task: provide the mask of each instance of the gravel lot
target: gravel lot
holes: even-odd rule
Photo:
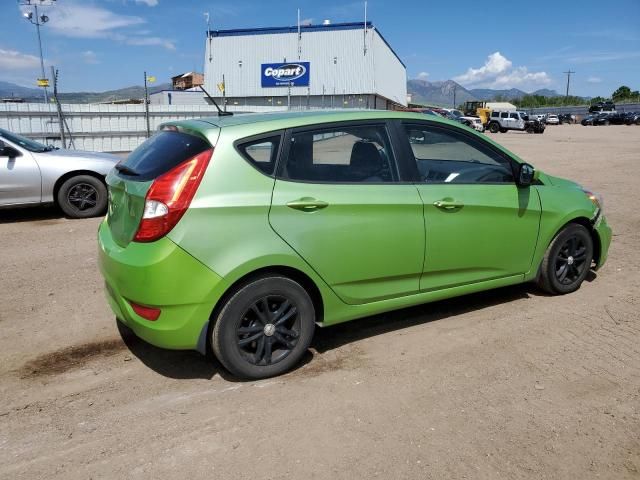
[[[512,287],[395,312],[319,331],[304,365],[286,376],[264,381],[242,383],[230,378],[211,361],[195,353],[161,351],[131,338],[122,339],[105,301],[96,262],[96,230],[100,219],[73,221],[62,218],[52,209],[0,211],[0,479],[220,478],[233,479],[293,478],[564,479],[623,479],[640,477],[640,149],[640,126],[587,127],[563,125],[548,128],[543,136],[512,133],[492,135],[518,155],[551,174],[573,178],[605,195],[605,210],[615,233],[607,265],[571,296],[547,297],[531,285]]]

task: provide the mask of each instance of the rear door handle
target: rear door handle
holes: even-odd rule
[[[434,202],[433,205],[438,208],[448,210],[457,209],[463,207],[464,205],[463,203],[458,201],[452,200],[448,200],[442,199],[444,200],[439,200]]]
[[[286,205],[290,208],[306,212],[311,212],[319,210],[325,208],[329,205],[328,203],[311,197],[304,197],[302,198],[288,202]]]

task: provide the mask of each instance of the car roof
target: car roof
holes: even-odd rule
[[[235,126],[260,124],[267,131],[271,129],[284,128],[307,125],[318,123],[327,123],[345,121],[386,119],[427,120],[434,122],[458,126],[458,123],[441,117],[428,116],[423,113],[385,110],[368,110],[350,109],[348,110],[319,110],[260,113],[236,114],[232,116],[218,116],[201,118],[194,120],[166,122],[170,125],[179,125],[188,122],[191,128],[207,130],[211,127],[223,128]]]

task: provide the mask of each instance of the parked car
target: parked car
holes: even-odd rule
[[[104,277],[108,300],[118,320],[147,342],[165,348],[210,351],[238,378],[262,378],[280,374],[296,366],[308,347],[316,325],[326,327],[360,317],[496,287],[534,280],[550,294],[566,294],[578,289],[591,268],[600,268],[606,259],[612,233],[602,211],[602,199],[573,182],[545,174],[474,131],[431,116],[402,112],[348,111],[240,115],[168,123],[108,173],[109,211],[99,228],[99,266]]]
[[[492,133],[498,133],[496,132],[504,133],[511,130],[525,131],[527,126],[524,118],[525,116],[516,111],[508,111],[492,110],[489,119],[488,123],[486,128]]]
[[[609,113],[603,112],[598,113],[590,114],[581,121],[582,126],[594,125],[592,126],[601,125],[610,125],[609,118]]]
[[[633,124],[640,125],[640,112],[628,112],[625,116],[625,122],[623,122],[627,125],[631,125]]]
[[[479,132],[483,132],[485,131],[485,127],[482,121],[479,117],[471,117],[466,116],[462,117],[459,118],[461,118],[468,121],[470,123],[467,125]]]
[[[558,115],[554,114],[548,114],[546,118],[546,124],[549,125],[558,125],[560,122]]]
[[[611,125],[624,125],[626,120],[626,114],[623,112],[612,112],[608,114],[607,119]]]
[[[81,218],[104,215],[107,205],[107,193],[105,177],[120,159],[114,155],[100,153],[57,149],[0,128],[0,208],[5,208],[52,203],[56,204],[68,217]]]
[[[558,116],[559,122],[561,125],[567,123],[567,124],[571,124],[576,123],[576,119],[575,115],[571,114],[561,114],[559,115]]]
[[[599,102],[595,104],[590,106],[589,111],[589,113],[610,112],[612,112],[616,110],[615,104],[614,103],[610,101],[605,101],[607,102]]]
[[[543,134],[546,127],[546,124],[534,117],[529,116],[525,114],[523,117],[525,121],[525,131],[528,133]]]

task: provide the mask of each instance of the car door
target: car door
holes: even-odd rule
[[[0,139],[0,205],[4,205],[38,203],[41,201],[41,177],[40,170],[36,161],[31,153],[12,144],[4,139]]]
[[[295,129],[287,132],[275,182],[269,219],[272,227],[324,280],[345,303],[359,304],[418,292],[424,254],[424,225],[421,200],[416,187],[411,182],[401,183],[387,122],[346,122]]]
[[[519,188],[514,181],[513,160],[500,150],[473,134],[448,126],[412,122],[404,123],[401,130],[406,141],[404,153],[410,157],[410,164],[415,166],[416,184],[424,204],[425,227],[426,231],[425,260],[420,286],[422,292],[523,274],[530,270],[537,239],[541,210],[540,200],[535,188]]]

